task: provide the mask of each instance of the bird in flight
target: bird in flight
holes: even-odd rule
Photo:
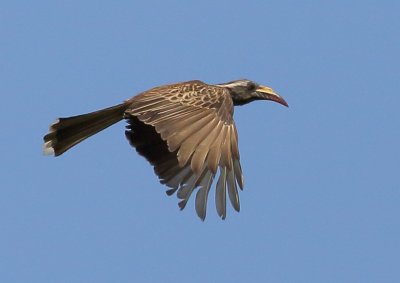
[[[44,136],[44,154],[58,156],[87,138],[124,119],[128,122],[125,134],[130,143],[140,155],[144,156],[152,166],[161,183],[168,187],[167,194],[172,196],[175,192],[180,200],[179,204],[180,210],[184,209],[192,193],[196,190],[195,207],[198,217],[205,220],[208,195],[215,177],[219,173],[215,191],[215,200],[217,213],[224,220],[226,216],[226,203],[227,195],[235,211],[240,211],[238,188],[243,189],[243,178],[238,147],[238,136],[233,117],[234,107],[258,100],[269,100],[288,106],[285,100],[270,88],[249,80],[243,79],[220,84],[211,85],[197,80],[161,86],[145,91],[115,106],[81,115],[58,119],[50,126],[48,134]]]

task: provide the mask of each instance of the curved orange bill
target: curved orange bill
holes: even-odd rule
[[[258,96],[259,99],[268,100],[276,102],[285,106],[288,107],[288,105],[286,101],[269,87],[260,85],[256,90],[256,92]]]

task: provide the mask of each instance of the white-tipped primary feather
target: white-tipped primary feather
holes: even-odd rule
[[[52,141],[47,141],[49,142],[44,143],[43,148],[43,154],[46,155],[54,155],[55,153],[55,152],[52,146]]]

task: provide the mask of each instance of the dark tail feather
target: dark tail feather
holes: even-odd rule
[[[44,154],[58,156],[77,144],[89,137],[114,124],[123,119],[123,115],[128,105],[124,103],[109,108],[86,114],[65,118],[59,118],[50,126],[48,134],[44,136]]]

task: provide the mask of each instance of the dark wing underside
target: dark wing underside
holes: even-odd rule
[[[216,186],[215,202],[218,214],[224,219],[226,215],[226,191],[235,210],[239,211],[240,207],[237,186],[243,189],[243,180],[239,157],[237,134],[233,119],[233,104],[229,94],[224,88],[211,86],[198,81],[193,81],[185,83],[159,87],[140,94],[128,101],[130,106],[124,115],[128,122],[126,135],[132,146],[153,165],[154,169],[162,184],[166,184],[170,189],[166,192],[170,195],[176,192],[180,200],[179,205],[182,210],[185,206],[192,193],[197,189],[195,204],[196,212],[201,219],[205,219],[208,194],[218,169],[220,173]]]

